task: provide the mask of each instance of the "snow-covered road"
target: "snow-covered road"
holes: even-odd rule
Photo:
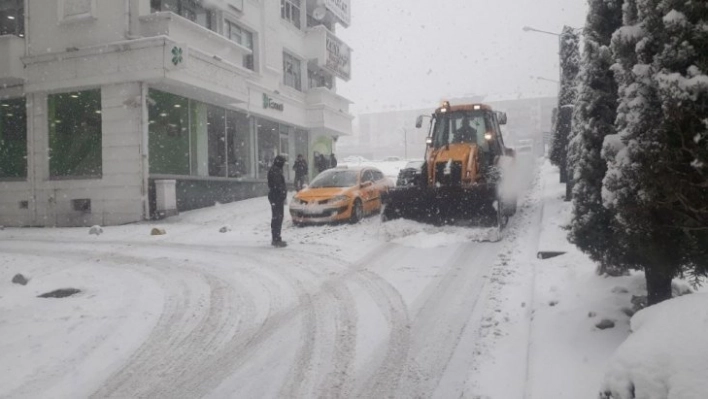
[[[480,330],[490,298],[493,270],[506,263],[511,248],[536,237],[516,233],[527,228],[538,214],[538,202],[526,197],[503,242],[477,242],[488,235],[488,231],[450,227],[436,228],[407,221],[381,222],[376,216],[359,224],[295,228],[286,220],[283,236],[291,245],[283,250],[269,247],[269,207],[263,198],[186,213],[167,222],[104,228],[102,236],[87,235],[88,229],[7,229],[0,232],[0,313],[0,397],[148,397],[152,398],[241,397],[454,397],[471,396],[475,347],[480,347]],[[81,289],[82,293],[66,299],[39,299],[36,295],[65,286]],[[32,278],[27,287],[5,284],[18,271]],[[165,236],[149,236],[152,226],[165,228]]]

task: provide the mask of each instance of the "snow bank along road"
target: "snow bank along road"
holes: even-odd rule
[[[102,236],[87,236],[87,229],[7,229],[0,232],[0,275],[4,292],[0,296],[0,386],[0,397],[139,397],[162,398],[229,397],[250,398],[275,397],[460,397],[468,389],[473,355],[469,342],[474,342],[480,324],[490,272],[514,237],[495,243],[474,241],[476,230],[457,228],[438,229],[403,220],[384,224],[372,217],[357,225],[293,228],[287,220],[284,236],[291,246],[283,250],[269,247],[269,207],[263,198],[187,213],[160,226],[168,230],[165,236],[148,236],[152,223],[108,228]],[[76,297],[49,300],[35,298],[41,291],[71,286],[84,291]],[[19,270],[33,278],[26,287],[4,284]],[[528,199],[509,229],[536,213]],[[217,231],[224,225],[232,230],[225,233]]]

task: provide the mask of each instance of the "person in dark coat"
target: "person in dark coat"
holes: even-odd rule
[[[271,207],[272,214],[271,223],[272,241],[271,245],[278,247],[286,247],[287,243],[282,240],[281,234],[282,224],[284,216],[284,207],[287,195],[287,188],[283,172],[283,167],[285,163],[285,157],[279,155],[274,158],[273,164],[268,171],[268,186],[269,188],[268,197]]]
[[[318,173],[320,173],[328,169],[328,162],[324,155],[320,153],[316,153],[315,164],[318,171]]]
[[[303,190],[304,186],[308,172],[308,165],[302,154],[298,154],[296,161],[294,162],[293,169],[295,173],[294,182],[296,191]]]
[[[334,154],[332,153],[331,153],[329,161],[329,167],[332,168],[336,168],[337,166],[337,160]]]

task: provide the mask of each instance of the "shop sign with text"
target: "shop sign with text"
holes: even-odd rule
[[[326,57],[325,68],[337,76],[346,81],[350,80],[351,74],[351,49],[343,42],[330,32],[328,30],[326,37]]]
[[[345,26],[349,26],[351,21],[350,0],[325,0],[325,7],[337,17]]]
[[[276,102],[273,98],[269,97],[267,94],[263,94],[263,108],[266,109],[273,109],[279,111],[284,111],[284,105],[285,104]]]

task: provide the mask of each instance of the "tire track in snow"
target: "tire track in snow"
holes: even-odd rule
[[[410,321],[407,307],[400,293],[388,282],[371,271],[362,271],[359,277],[359,282],[367,289],[387,321],[389,333],[387,350],[378,368],[371,368],[371,374],[367,377],[363,387],[358,388],[357,397],[367,398],[372,397],[381,398],[396,390],[410,347],[411,338]]]
[[[495,264],[499,244],[465,244],[455,257],[448,264],[448,271],[427,299],[416,315],[411,328],[413,336],[412,349],[406,363],[406,369],[400,384],[400,389],[395,392],[395,397],[432,397],[444,374],[461,338],[468,326],[474,327],[480,320],[470,320],[487,280],[481,277]]]

